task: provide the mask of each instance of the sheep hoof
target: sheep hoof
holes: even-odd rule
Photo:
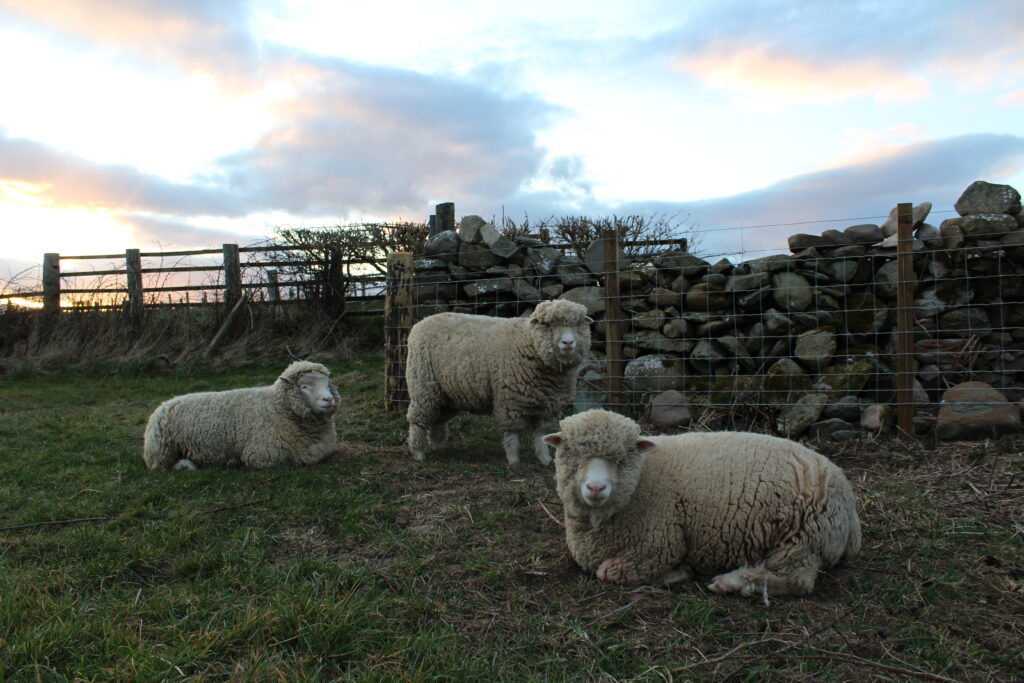
[[[421,462],[425,461],[425,451],[417,451],[415,450],[411,452],[415,461]]]
[[[707,587],[709,591],[719,594],[725,594],[740,593],[746,596],[750,583],[747,570],[739,569],[731,572],[715,576]]]
[[[627,562],[624,558],[619,557],[617,558],[613,558],[603,561],[596,570],[596,576],[599,581],[611,581],[616,582],[614,576],[609,576],[609,570],[612,570],[613,573]]]
[[[189,459],[185,458],[178,461],[175,465],[173,469],[178,470],[195,471],[199,469],[195,463]]]

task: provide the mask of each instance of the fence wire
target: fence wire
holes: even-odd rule
[[[564,298],[585,304],[593,320],[591,352],[584,363],[572,412],[599,406],[643,418],[659,403],[687,405],[695,423],[732,428],[778,423],[787,410],[803,404],[821,404],[820,419],[842,416],[871,404],[913,405],[918,415],[936,413],[945,391],[966,381],[985,382],[1013,402],[1024,399],[1024,246],[1014,228],[945,235],[925,224],[913,239],[911,399],[901,402],[897,393],[897,293],[900,286],[894,237],[887,240],[852,239],[841,231],[790,237],[791,253],[735,252],[699,257],[677,248],[646,249],[619,264],[619,325],[624,365],[621,398],[614,395],[608,360],[608,273],[599,257],[585,260],[531,238],[506,239],[501,251],[481,244],[455,243],[452,249],[415,256],[410,311],[388,321],[401,341],[410,324],[441,311],[508,317],[527,315],[542,300]],[[400,384],[405,347],[399,347],[388,380]]]

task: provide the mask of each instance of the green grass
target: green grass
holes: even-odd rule
[[[906,680],[925,674],[956,680],[1012,680],[1024,676],[1024,480],[1019,441],[913,449],[873,441],[832,454],[857,488],[866,537],[863,556],[851,566],[821,577],[815,594],[805,599],[776,599],[769,605],[709,595],[695,582],[671,589],[606,587],[580,571],[566,554],[562,531],[543,509],[560,516],[551,469],[526,461],[511,473],[487,418],[457,418],[447,451],[415,464],[404,449],[404,415],[383,410],[383,362],[379,356],[365,355],[330,363],[344,396],[337,424],[343,444],[332,459],[316,468],[151,473],[141,463],[142,431],[151,409],[173,394],[269,383],[281,367],[259,366],[223,371],[200,367],[152,377],[143,366],[126,372],[17,373],[0,382],[0,527],[89,518],[99,519],[0,531],[0,680],[248,680],[308,678],[314,680]]]

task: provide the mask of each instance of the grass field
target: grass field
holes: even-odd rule
[[[269,383],[284,364],[219,372],[197,369],[158,376],[107,369],[40,375],[22,372],[0,380],[0,632],[0,679],[24,680],[435,680],[914,680],[1011,681],[1024,677],[1024,441],[912,446],[875,440],[825,451],[845,468],[857,491],[865,533],[864,555],[849,567],[821,577],[810,598],[773,600],[771,605],[707,594],[697,582],[669,589],[604,586],[574,566],[564,547],[552,470],[527,461],[510,472],[487,419],[457,419],[448,451],[421,465],[403,450],[404,416],[382,411],[382,358],[367,355],[331,363],[343,396],[338,425],[343,445],[330,461],[312,469],[150,473],[141,461],[142,430],[156,404],[177,393]]]

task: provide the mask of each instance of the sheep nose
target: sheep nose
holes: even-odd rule
[[[592,484],[588,483],[586,486],[591,495],[597,495],[603,492],[608,486],[604,484]]]
[[[567,350],[572,350],[576,343],[572,340],[562,340],[561,345]]]

